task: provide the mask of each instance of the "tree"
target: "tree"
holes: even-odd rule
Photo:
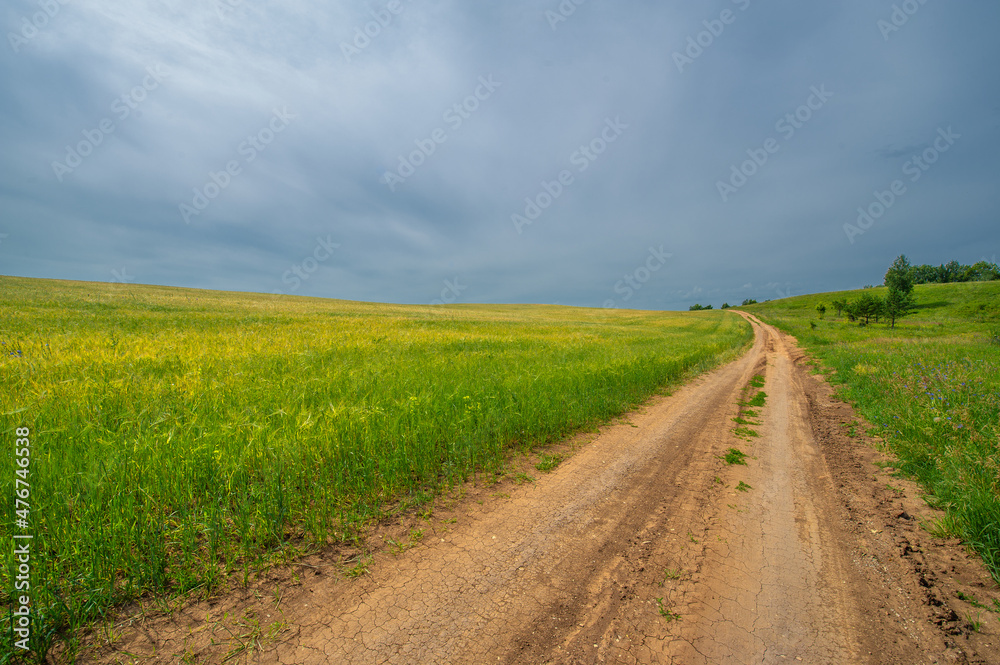
[[[712,305],[703,306],[697,303],[689,307],[689,311],[696,311],[709,310],[714,309]]]
[[[816,306],[816,310],[818,313],[820,319],[822,319],[826,312],[827,308],[825,304],[821,303]]]
[[[900,255],[894,261],[886,273],[884,279],[884,284],[891,291],[896,290],[906,294],[912,293],[913,287],[912,268],[905,255]]]
[[[725,310],[730,308],[730,305],[726,301],[721,307],[721,309]]]
[[[961,265],[957,261],[953,260],[938,267],[938,283],[950,283],[960,281],[964,275],[964,271]]]
[[[885,305],[882,299],[871,294],[864,294],[855,304],[855,311],[854,313],[857,318],[864,318],[865,325],[868,325],[871,317],[880,315]]]
[[[841,316],[842,313],[847,306],[847,301],[842,299],[832,300],[832,305],[837,312],[837,316]]]
[[[1000,279],[1000,269],[996,264],[985,261],[980,261],[973,265],[966,267],[964,273],[965,281],[990,281]]]
[[[742,302],[741,306],[753,305],[758,303],[759,302],[753,299],[746,299]]]
[[[897,319],[903,317],[912,312],[915,304],[913,293],[914,286],[913,269],[904,255],[900,255],[890,267],[885,276],[885,284],[888,288],[888,294],[882,305],[882,311],[890,320],[890,324],[893,329]]]
[[[890,290],[884,302],[885,315],[889,318],[891,328],[894,328],[896,320],[910,314],[914,310],[915,304],[915,299],[912,293],[907,293],[897,290]]]
[[[844,311],[849,321],[854,322],[858,317],[858,303],[849,301],[844,301]]]

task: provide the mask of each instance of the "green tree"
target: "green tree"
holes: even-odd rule
[[[884,277],[884,284],[891,291],[895,290],[907,294],[912,293],[914,285],[911,266],[905,255],[900,255],[895,260],[890,267]]]
[[[837,299],[832,301],[832,307],[836,310],[837,316],[841,316],[842,313],[847,306],[847,301],[842,299]]]
[[[721,309],[725,310],[730,308],[730,305],[726,301],[721,307]]]
[[[847,317],[849,321],[854,322],[858,317],[858,303],[849,301],[844,301],[844,312]]]
[[[863,318],[865,325],[868,325],[871,317],[876,317],[882,313],[884,306],[884,301],[880,297],[865,293],[855,304],[855,315],[858,319]]]
[[[894,328],[896,320],[903,317],[912,312],[915,304],[913,293],[914,286],[913,269],[904,255],[900,255],[890,267],[885,276],[885,284],[888,288],[888,294],[882,304],[881,312],[890,320],[890,326]]]
[[[753,299],[746,299],[742,302],[741,306],[744,306],[756,304],[759,302]]]
[[[973,265],[965,268],[965,281],[988,281],[1000,279],[1000,269],[996,264],[985,261],[980,261]]]
[[[907,293],[897,290],[890,290],[884,302],[885,315],[890,321],[891,328],[894,328],[896,320],[905,316],[913,312],[915,305],[915,299],[912,293]]]
[[[821,303],[816,306],[816,310],[818,313],[820,319],[822,319],[828,309],[824,303]]]

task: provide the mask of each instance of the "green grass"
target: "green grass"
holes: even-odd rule
[[[563,456],[558,454],[553,455],[545,453],[543,453],[535,466],[536,469],[542,472],[549,472],[555,469],[563,460]]]
[[[113,284],[79,283],[0,277],[0,434],[8,462],[0,476],[0,540],[9,544],[14,530],[14,429],[27,426],[31,431],[32,648],[43,655],[55,638],[106,616],[110,607],[147,595],[214,591],[234,572],[245,582],[278,559],[357,537],[367,523],[399,508],[420,507],[438,492],[478,474],[495,477],[512,451],[532,449],[618,417],[667,387],[734,356],[753,339],[749,325],[730,313],[679,314],[537,306],[402,306]],[[11,547],[4,547],[0,572],[0,654],[11,654],[10,607],[15,562]],[[348,574],[364,575],[367,559],[360,559]]]
[[[728,465],[747,465],[745,459],[747,455],[738,449],[734,448],[730,448],[722,458]]]
[[[656,599],[659,614],[669,623],[670,622],[681,619],[680,615],[664,605],[664,599],[661,597]]]
[[[917,311],[898,322],[894,330],[882,324],[860,327],[837,315],[828,304],[835,299],[856,299],[863,292],[846,292],[797,297],[743,308],[793,335],[832,371],[827,377],[874,427],[888,451],[898,458],[897,468],[922,482],[931,502],[947,511],[940,527],[948,534],[961,538],[979,552],[995,579],[1000,583],[1000,347],[992,341],[1000,323],[1000,282],[916,286]],[[828,303],[827,316],[812,329],[808,323],[818,303]],[[871,290],[884,297],[884,287]]]

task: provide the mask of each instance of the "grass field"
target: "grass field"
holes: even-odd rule
[[[856,300],[864,291],[796,297],[742,308],[793,335],[835,373],[830,378],[884,439],[886,450],[898,458],[898,468],[922,482],[931,503],[945,509],[943,520],[931,527],[940,533],[960,537],[979,552],[995,579],[1000,583],[1000,282],[922,285],[916,287],[917,312],[897,323],[894,330],[880,324],[863,327],[836,316],[830,303],[836,299]],[[815,308],[823,302],[828,311],[822,320]],[[870,290],[884,297],[885,288]]]
[[[733,357],[751,341],[752,331],[737,315],[718,312],[683,314],[525,306],[418,307],[124,285],[75,283],[0,277],[0,431],[6,439],[0,535],[9,544],[14,533],[31,533],[32,647],[43,654],[58,635],[100,618],[115,605],[140,596],[217,588],[232,571],[248,578],[278,557],[353,538],[367,521],[404,506],[414,505],[475,473],[498,473],[509,451],[547,443],[622,414],[665,386]],[[30,516],[27,530],[17,527],[15,507],[15,430],[30,429]],[[0,627],[0,653],[11,654],[11,610],[16,563],[10,547],[5,547],[0,599],[6,607]]]

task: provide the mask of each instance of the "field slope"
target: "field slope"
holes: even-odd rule
[[[18,525],[13,500],[3,499],[0,539],[10,543],[13,533],[32,533],[32,648],[43,654],[59,634],[105,615],[108,608],[144,594],[215,588],[233,570],[248,578],[276,558],[354,537],[366,522],[400,506],[419,504],[438,490],[480,472],[497,473],[510,450],[544,444],[622,414],[666,386],[732,358],[752,341],[752,329],[736,315],[718,312],[689,314],[594,310],[536,306],[469,306],[446,308],[369,304],[302,298],[0,277],[0,429],[11,451],[18,427],[31,430],[29,526]],[[12,607],[15,559],[5,547],[0,602]],[[15,494],[14,455],[9,455],[0,483],[4,498]],[[0,653],[11,654],[10,608],[0,617]]]
[[[884,297],[885,288],[797,297],[742,308],[796,337],[813,354],[834,371],[828,378],[873,426],[873,433],[882,439],[887,451],[898,458],[897,468],[921,481],[931,503],[946,512],[935,528],[940,534],[958,536],[980,553],[995,579],[1000,580],[1000,344],[1000,282],[922,285],[915,287],[917,310],[892,328],[880,323],[862,327],[837,315],[831,304],[834,300],[855,300],[868,291]],[[816,308],[821,303],[828,309],[822,318]]]

